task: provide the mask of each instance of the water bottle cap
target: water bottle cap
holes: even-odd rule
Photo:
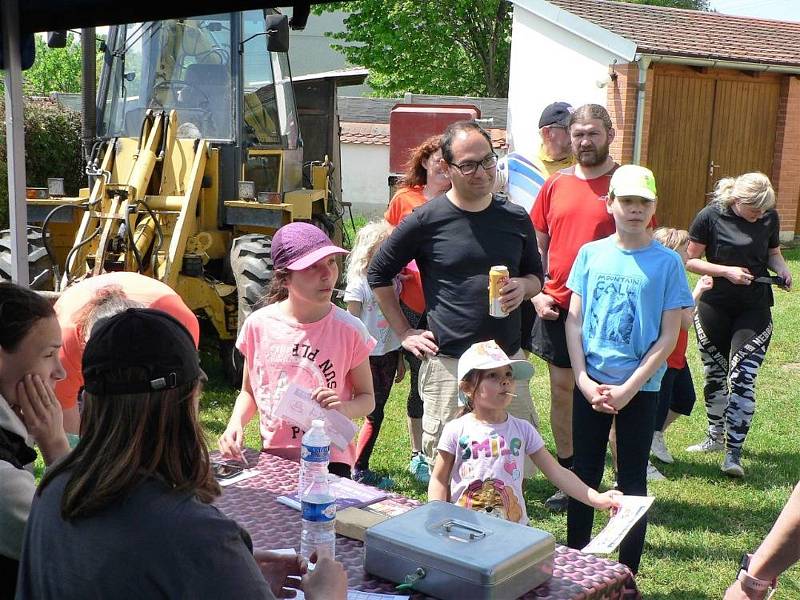
[[[312,428],[319,428],[324,429],[325,424],[325,420],[323,419],[316,419],[312,420]]]

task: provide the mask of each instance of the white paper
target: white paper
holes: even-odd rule
[[[355,424],[343,414],[336,410],[323,408],[311,398],[311,391],[289,383],[281,399],[273,411],[273,415],[291,422],[304,430],[310,429],[313,419],[325,419],[325,431],[331,439],[331,443],[344,451],[356,433],[357,429]]]
[[[628,532],[639,519],[645,515],[655,498],[651,496],[633,496],[625,495],[620,498],[620,507],[616,514],[612,516],[606,526],[582,551],[586,553],[601,554],[607,554],[615,550]]]
[[[218,482],[221,487],[226,487],[231,485],[256,476],[256,475],[260,474],[260,470],[253,468],[255,469],[245,469],[237,475],[233,477],[219,481]]]
[[[409,600],[409,595],[397,595],[377,593],[365,592],[357,590],[348,589],[347,596],[348,600],[385,600],[389,599],[394,600]],[[303,600],[305,597],[302,590],[297,590],[296,600]]]

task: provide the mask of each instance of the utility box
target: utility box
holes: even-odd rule
[[[430,136],[442,134],[447,126],[456,121],[478,119],[481,115],[479,108],[470,104],[408,104],[403,103],[393,106],[390,115],[390,154],[389,158],[390,166],[389,185],[392,190],[397,180],[404,172],[410,155],[410,151]]]

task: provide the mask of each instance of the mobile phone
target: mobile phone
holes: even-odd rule
[[[756,283],[763,283],[768,284],[775,285],[782,288],[786,288],[786,282],[783,277],[776,275],[772,276],[768,276],[756,277],[753,281]]]
[[[223,481],[228,480],[238,475],[243,472],[244,468],[238,465],[234,465],[229,463],[216,461],[212,461],[211,466],[212,472],[215,478],[219,481]]]

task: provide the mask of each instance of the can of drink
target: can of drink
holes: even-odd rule
[[[509,272],[507,266],[492,266],[489,273],[489,315],[496,318],[504,318],[509,315],[501,309],[501,300],[500,290],[509,279]]]

